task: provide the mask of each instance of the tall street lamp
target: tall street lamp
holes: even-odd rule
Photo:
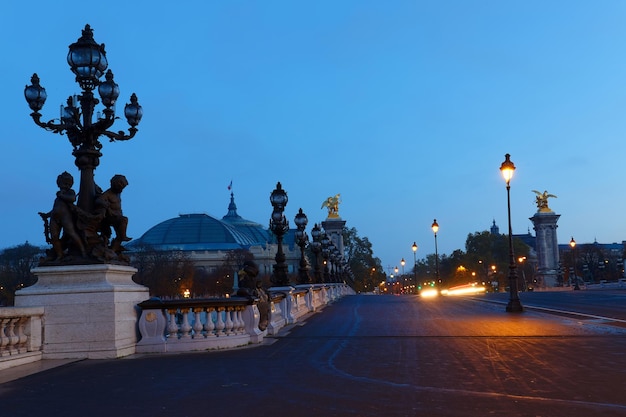
[[[400,262],[402,267],[402,281],[403,289],[405,284],[406,279],[405,276],[404,267],[406,262],[405,261],[403,257]]]
[[[510,154],[505,154],[505,160],[501,165],[500,169],[506,183],[507,195],[508,221],[509,235],[508,233],[509,253],[510,262],[509,265],[509,286],[510,298],[506,308],[506,312],[522,312],[523,308],[520,301],[518,293],[517,283],[516,266],[513,252],[510,201],[510,183],[515,167],[513,163],[510,159]]]
[[[415,241],[412,246],[412,250],[414,255],[414,272],[415,290],[417,294],[418,283],[417,278],[417,271],[416,254],[418,247]]]
[[[305,257],[305,248],[308,242],[308,237],[305,231],[306,226],[308,222],[307,216],[303,212],[302,208],[300,208],[298,213],[295,217],[294,221],[296,225],[297,229],[295,233],[296,241],[301,250],[301,254],[299,268],[299,284],[308,284],[311,280],[308,271],[309,270],[307,261]]]
[[[321,229],[317,223],[316,223],[311,231],[311,236],[313,241],[311,244],[311,250],[313,251],[315,258],[314,273],[315,283],[321,283],[322,281],[321,273],[319,256],[321,251],[321,236],[322,234]]]
[[[323,283],[330,283],[330,275],[328,266],[328,262],[330,253],[330,245],[331,241],[327,234],[323,232],[320,239],[321,245],[321,251],[323,258],[324,269],[323,276]]]
[[[400,291],[399,289],[398,272],[399,270],[397,266],[395,266],[394,270],[395,274],[395,278],[394,282],[396,289],[396,291],[399,295]]]
[[[48,218],[54,216],[54,211],[47,214],[42,213],[46,228],[46,240],[53,245],[57,260],[66,263],[85,263],[85,257],[102,262],[113,261],[127,261],[120,243],[131,240],[125,234],[128,219],[122,216],[120,207],[118,216],[110,213],[114,208],[109,209],[112,200],[95,185],[94,172],[99,163],[102,145],[98,139],[103,135],[111,141],[129,140],[134,137],[143,112],[134,93],[130,96],[130,103],[125,105],[124,114],[130,127],[127,134],[122,131],[113,132],[108,130],[116,121],[115,106],[120,90],[108,65],[104,44],[95,43],[91,26],[86,25],[80,38],[69,46],[67,61],[82,91],[79,95],[67,98],[67,105],[61,108],[60,119],[41,122],[41,112],[47,97],[46,91],[40,84],[40,80],[36,72],[31,79],[31,85],[25,87],[24,96],[32,112],[31,116],[35,124],[47,130],[61,135],[66,134],[73,148],[73,155],[81,176],[76,211],[72,211],[71,218],[62,224],[65,238],[60,238],[60,226],[51,221],[48,226]],[[61,188],[63,204],[73,205],[77,195],[71,188],[74,179],[65,171],[56,181],[65,183]],[[129,183],[121,174],[111,181],[111,193],[121,207],[120,191]],[[103,117],[99,115],[93,120],[95,106],[99,103],[104,104]],[[107,247],[111,234],[110,227],[114,227],[117,236]],[[100,99],[95,98],[93,91],[97,87]]]
[[[438,287],[440,283],[439,266],[438,252],[437,237],[439,226],[436,220],[435,218],[431,226],[432,230],[434,234],[435,247],[435,251],[436,273],[436,286]]]
[[[580,290],[580,289],[576,275],[576,264],[575,249],[576,243],[573,237],[572,236],[570,243],[569,243],[571,247],[572,251],[572,258],[573,284],[573,290]]]
[[[280,182],[278,182],[276,188],[272,192],[270,196],[270,202],[273,207],[273,212],[270,221],[270,228],[277,238],[277,252],[275,258],[274,272],[271,278],[272,283],[277,286],[289,286],[289,281],[287,273],[288,268],[285,262],[286,258],[282,246],[284,234],[288,231],[289,225],[287,220],[283,213],[288,200],[287,193],[283,190]]]

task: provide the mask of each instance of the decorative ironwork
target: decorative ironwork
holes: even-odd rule
[[[282,185],[278,181],[276,188],[270,195],[270,202],[273,206],[273,210],[270,222],[270,229],[277,238],[277,252],[275,258],[274,272],[271,278],[272,283],[277,286],[289,286],[288,267],[286,263],[286,257],[284,253],[282,244],[284,235],[289,230],[289,223],[283,213],[288,200],[286,192],[282,189]]]
[[[36,72],[31,79],[31,85],[25,86],[24,95],[32,111],[31,116],[36,125],[54,133],[67,136],[72,146],[76,164],[81,174],[78,195],[72,190],[73,178],[65,171],[57,180],[59,188],[52,212],[40,214],[44,221],[46,240],[54,246],[40,264],[81,264],[98,262],[127,264],[129,259],[123,254],[122,242],[131,240],[126,234],[127,218],[122,215],[121,202],[121,192],[129,183],[123,175],[116,175],[111,180],[111,187],[105,192],[95,183],[94,172],[100,161],[102,145],[98,139],[103,135],[112,142],[132,139],[135,135],[143,112],[134,93],[130,96],[130,103],[126,104],[124,113],[130,127],[128,133],[109,131],[115,120],[115,105],[120,92],[111,70],[107,71],[108,63],[104,46],[95,42],[91,27],[86,25],[79,40],[69,46],[67,61],[82,91],[80,95],[68,97],[66,106],[62,107],[60,119],[41,122],[41,111],[48,96]],[[93,121],[95,106],[101,102],[105,106],[104,110]],[[97,86],[100,99],[95,98],[93,91]],[[111,240],[111,227],[116,231],[116,237]],[[99,80],[104,75],[105,81]]]

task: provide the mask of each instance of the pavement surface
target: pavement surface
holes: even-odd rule
[[[231,350],[181,354],[135,356],[114,360],[90,360],[56,363],[28,374],[27,366],[3,375],[0,386],[0,416],[164,416],[317,416],[508,416],[559,417],[626,416],[626,328],[532,310],[519,314],[505,313],[503,305],[482,299],[442,297],[430,300],[412,296],[380,296],[358,295],[343,298],[298,324],[287,327],[276,337],[266,339],[263,345]]]

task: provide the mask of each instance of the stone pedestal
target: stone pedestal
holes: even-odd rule
[[[328,218],[322,222],[322,226],[328,237],[335,246],[343,257],[344,254],[343,230],[346,222],[342,219],[338,217],[336,218]]]
[[[132,282],[132,276],[138,270],[128,266],[105,264],[85,265],[42,267],[33,269],[33,273],[39,278],[36,284],[18,291],[15,298],[15,306],[21,307],[44,306],[43,325],[43,359],[78,358],[99,359],[120,357],[135,353],[135,346],[137,339],[137,304],[149,298],[149,292],[147,288]]]
[[[557,279],[559,272],[559,255],[557,235],[556,231],[557,227],[557,222],[560,216],[552,212],[538,212],[530,219],[533,223],[536,236],[537,270],[535,277],[540,288],[553,287],[557,286]]]

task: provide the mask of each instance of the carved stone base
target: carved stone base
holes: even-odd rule
[[[138,314],[136,305],[150,297],[148,289],[131,281],[136,269],[128,266],[101,264],[99,265],[85,265],[42,267],[34,268],[32,272],[39,278],[36,284],[18,291],[15,298],[15,305],[21,307],[44,306],[43,324],[43,359],[79,358],[98,359],[120,357],[135,353]]]

